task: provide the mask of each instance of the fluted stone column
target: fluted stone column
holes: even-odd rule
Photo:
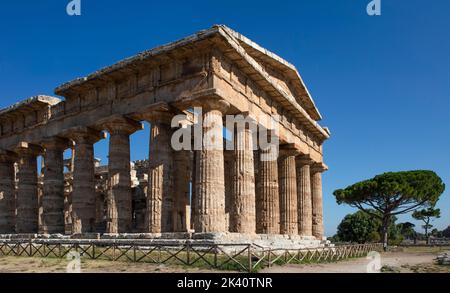
[[[190,191],[189,184],[191,177],[191,166],[192,156],[191,151],[182,150],[180,151],[174,151],[174,172],[173,177],[174,185],[173,194],[174,198],[173,221],[173,232],[187,232],[190,227],[190,215],[188,214],[190,211]]]
[[[95,185],[94,144],[101,139],[105,139],[105,134],[101,132],[85,127],[78,127],[69,131],[68,134],[75,142],[75,153],[73,179],[72,206],[72,233],[75,234],[95,232],[96,206],[95,203],[96,200]]]
[[[259,161],[258,163],[259,167],[258,178],[256,206],[256,211],[257,233],[262,234],[280,234],[280,208],[278,168],[278,156],[272,153],[271,148],[265,150],[261,149],[259,152]]]
[[[149,182],[147,200],[146,225],[146,231],[150,233],[154,233],[171,232],[173,227],[173,180],[172,176],[173,166],[173,150],[171,146],[171,137],[172,131],[170,123],[171,119],[170,113],[150,113],[152,114],[149,118],[151,125],[149,160]]]
[[[256,221],[255,198],[255,179],[253,153],[253,139],[251,129],[246,127],[245,129],[236,129],[235,133],[234,146],[233,182],[233,191],[230,206],[231,210],[230,217],[230,232],[243,233],[247,233],[248,234],[256,232]]]
[[[108,168],[109,184],[107,194],[107,209],[106,232],[111,234],[120,233],[130,233],[132,230],[132,200],[130,156],[130,135],[139,130],[143,129],[142,124],[133,120],[120,116],[113,116],[104,121],[98,123],[111,134],[110,135]]]
[[[310,167],[313,162],[309,156],[305,155],[297,156],[297,181],[298,203],[298,221],[299,235],[304,236],[312,236],[312,208],[311,185],[311,176]]]
[[[38,189],[37,182],[38,184],[37,171],[37,156],[42,153],[42,149],[40,147],[26,143],[20,143],[16,150],[19,156],[18,165],[17,182],[18,180],[16,204],[17,209],[16,226],[16,233],[37,233],[38,231],[39,216],[38,199]]]
[[[315,164],[311,169],[311,176],[312,210],[312,234],[318,239],[322,240],[324,236],[323,217],[323,205],[322,182],[322,173],[328,169],[324,164]]]
[[[222,100],[216,99],[202,100],[202,118],[203,140],[202,151],[199,151],[198,165],[197,170],[195,216],[195,233],[225,232],[226,227],[225,220],[225,197],[224,174],[223,130],[223,123],[222,116],[229,107],[228,103]]]
[[[197,180],[198,168],[199,151],[194,149],[193,147],[192,157],[192,161],[191,180],[191,204],[190,225],[190,229],[193,230],[195,229],[195,219],[194,215],[197,208],[196,207],[197,198],[196,193],[196,184]]]
[[[296,170],[295,156],[299,153],[290,145],[285,146],[281,146],[280,150],[279,169],[279,181],[280,203],[280,234],[297,235],[298,233],[297,193]]]
[[[16,155],[12,152],[0,150],[0,234],[11,234],[15,232],[15,182],[14,184],[15,177],[15,173],[14,164],[16,159]]]
[[[64,194],[65,197],[64,202],[64,209],[65,229],[65,234],[69,235],[72,234],[72,203],[73,181],[73,172],[71,171],[65,179]]]
[[[63,158],[65,149],[70,146],[69,141],[66,139],[55,137],[44,140],[42,144],[45,149],[44,159],[45,165],[44,171],[42,205],[43,212],[42,215],[42,221],[40,229],[40,233],[47,234],[65,233],[64,210],[64,158]]]
[[[233,178],[234,158],[235,158],[233,150],[224,150],[224,171],[225,193],[225,230],[230,232],[230,215],[232,210],[231,205],[233,194],[234,187],[233,184]]]

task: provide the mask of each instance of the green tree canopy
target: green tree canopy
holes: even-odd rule
[[[378,233],[379,228],[381,225],[381,221],[377,219],[378,220],[374,220],[371,216],[364,212],[358,210],[358,212],[351,214],[346,215],[339,225],[337,229],[337,237],[339,241],[348,242],[364,243],[374,241],[379,241],[380,237]]]
[[[430,235],[434,236],[432,237],[436,237],[440,238],[443,237],[443,232],[438,230],[439,229],[434,228],[436,229],[433,229],[430,233]]]
[[[336,241],[343,242],[354,242],[358,243],[379,242],[381,238],[380,237],[381,225],[382,223],[380,219],[374,218],[369,214],[362,211],[358,211],[355,213],[346,215],[337,228],[337,234],[332,238]],[[395,223],[397,217],[392,217],[389,226],[390,228],[388,238],[390,242],[396,243],[402,240],[401,230]]]
[[[430,207],[434,206],[445,189],[445,186],[440,177],[434,171],[419,170],[415,171],[390,172],[378,175],[371,179],[356,183],[344,189],[339,189],[333,192],[338,204],[347,204],[363,211],[382,221],[382,237],[385,249],[387,247],[388,231],[390,220],[392,216],[409,212],[424,206]]]
[[[413,223],[407,222],[403,222],[405,223],[399,223],[398,226],[401,234],[404,238],[408,239],[412,239],[416,237],[416,232],[414,229],[415,225]]]
[[[431,222],[433,218],[440,218],[440,209],[435,209],[432,207],[428,207],[430,208],[419,210],[417,210],[413,212],[412,216],[414,219],[422,221],[424,223],[423,227],[425,231],[425,236],[427,240],[427,245],[429,241],[428,236],[428,230],[432,228],[433,226]]]

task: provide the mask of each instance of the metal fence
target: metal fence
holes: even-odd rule
[[[382,251],[382,244],[374,244],[349,245],[308,249],[289,250],[283,249],[264,249],[248,244],[212,244],[187,242],[182,244],[139,244],[132,242],[109,242],[92,240],[82,241],[45,241],[36,240],[28,241],[0,240],[0,256],[46,257],[63,258],[67,257],[70,252],[78,252],[82,258],[94,260],[124,261],[131,262],[143,262],[155,264],[181,265],[222,270],[233,270],[253,272],[265,267],[287,264],[336,261],[349,258],[366,256],[371,251]]]

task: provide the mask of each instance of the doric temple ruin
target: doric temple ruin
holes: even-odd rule
[[[323,143],[330,135],[329,130],[317,124],[321,116],[299,74],[294,66],[233,30],[219,25],[172,43],[144,52],[87,76],[56,87],[55,94],[61,97],[37,96],[0,110],[0,234],[4,237],[91,237],[155,239],[203,239],[226,242],[249,241],[263,245],[286,243],[311,247],[323,245],[322,173],[328,169],[323,160]],[[257,147],[262,134],[256,135],[249,126],[242,130],[230,129],[225,122],[225,115],[239,115],[252,118],[270,138],[279,141],[277,158],[264,159],[269,150]],[[142,161],[130,162],[130,136],[137,131],[150,131],[149,158]],[[177,150],[173,146],[173,134],[178,130],[192,128],[202,120],[199,143],[195,143],[194,133],[187,144],[194,148]],[[94,156],[94,144],[107,137],[106,132],[109,136],[108,166],[101,166]],[[225,148],[224,127],[232,134],[235,150]],[[174,124],[173,117],[184,114],[185,119]],[[64,159],[64,152],[72,150],[70,159]],[[150,130],[143,129],[143,121],[149,122]],[[275,127],[272,118],[278,117]],[[37,166],[40,155],[43,163]],[[194,108],[202,109],[198,115]]]

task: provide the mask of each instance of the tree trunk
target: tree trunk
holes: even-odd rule
[[[388,228],[389,224],[390,216],[384,216],[382,220],[381,234],[382,238],[383,248],[384,251],[387,251],[388,241]]]
[[[425,231],[426,245],[429,245],[429,241],[428,230],[428,224],[426,224],[425,227]]]

